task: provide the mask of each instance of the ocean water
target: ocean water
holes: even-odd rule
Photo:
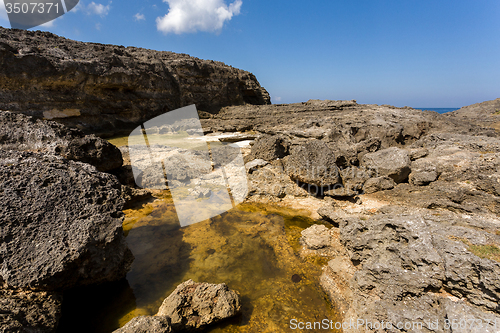
[[[420,110],[425,111],[423,110],[430,111],[434,111],[441,114],[454,111],[460,109],[458,108],[424,108],[416,107],[414,108]]]

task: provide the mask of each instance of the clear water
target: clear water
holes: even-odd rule
[[[441,114],[458,110],[460,108],[423,108],[417,107],[413,109],[415,109],[425,111],[434,111]]]
[[[97,287],[84,288],[66,293],[60,332],[111,332],[137,315],[154,315],[163,301],[181,282],[191,279],[198,282],[225,283],[231,288],[240,292],[242,301],[242,315],[206,330],[208,332],[289,332],[289,321],[294,318],[302,321],[339,320],[338,315],[319,286],[322,258],[306,262],[298,257],[300,231],[318,222],[289,209],[252,204],[241,205],[222,215],[184,228],[179,227],[171,197],[165,196],[163,200],[148,204],[136,209],[127,210],[124,225],[128,244],[136,258],[126,280]],[[293,282],[291,277],[297,273],[302,279],[298,282]]]

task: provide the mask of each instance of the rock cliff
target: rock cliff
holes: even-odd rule
[[[87,133],[111,135],[168,111],[194,103],[200,111],[216,112],[223,106],[249,104],[270,104],[269,94],[259,83],[253,74],[218,62],[198,59],[187,55],[149,50],[141,48],[78,42],[63,38],[47,32],[6,29],[0,27],[0,109],[24,113],[38,118],[53,119],[71,127],[77,127]]]

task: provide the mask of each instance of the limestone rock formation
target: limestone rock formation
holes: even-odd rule
[[[315,186],[323,187],[337,184],[341,181],[334,153],[323,141],[317,140],[313,140],[306,143],[284,159],[285,170],[292,180],[295,180],[303,183],[317,185]]]
[[[70,129],[60,124],[53,121],[47,121],[37,120],[29,116],[5,111],[0,111],[0,149],[24,151],[26,150],[59,155],[67,159],[92,164],[100,171],[109,171],[120,167],[123,162],[120,150],[108,142],[93,135],[85,135],[80,131],[76,129]]]
[[[498,99],[483,102],[463,107],[460,109],[446,114],[445,116],[450,119],[459,119],[465,122],[471,122],[478,125],[485,127],[491,127],[496,129],[500,134],[500,98],[496,98]]]
[[[113,333],[168,333],[172,332],[171,321],[169,317],[165,316],[138,316],[129,321],[126,325],[114,331]]]
[[[0,109],[24,113],[40,118],[53,119],[72,127],[77,127],[88,133],[113,134],[135,126],[162,113],[195,103],[199,110],[215,112],[224,106],[246,104],[270,104],[269,94],[259,83],[253,74],[218,62],[198,59],[187,55],[129,47],[72,41],[47,32],[18,30],[0,28]]]
[[[145,332],[161,333],[195,331],[225,319],[236,315],[241,311],[240,297],[238,293],[228,288],[226,284],[197,283],[192,280],[187,280],[178,286],[163,302],[155,316],[143,316],[135,317],[123,327],[113,332],[116,333],[138,333]]]
[[[377,175],[390,177],[397,183],[405,181],[410,173],[411,169],[410,168],[411,162],[409,157],[405,150],[400,149],[396,147],[392,147],[386,149],[364,155],[361,164],[368,169],[375,171]]]
[[[188,280],[178,286],[163,302],[157,314],[159,316],[167,316],[171,318],[173,328],[181,327],[188,329],[200,328],[227,318],[234,316],[239,313],[241,307],[239,294],[234,291],[229,289],[224,283],[220,284],[196,283],[192,280]]]
[[[132,256],[125,242],[122,229],[123,203],[120,185],[114,176],[97,171],[93,166],[79,162],[69,161],[55,155],[27,152],[8,151],[0,150],[0,224],[0,279],[5,287],[14,288],[27,288],[37,290],[63,290],[71,287],[117,280],[125,275],[132,261]]]

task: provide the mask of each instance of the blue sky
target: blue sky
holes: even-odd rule
[[[386,104],[419,107],[459,107],[500,97],[500,0],[418,0],[344,0],[318,1],[272,0],[145,0],[141,1],[119,0],[84,0],[71,12],[35,30],[45,30],[75,40],[143,47],[152,49],[185,53],[204,59],[216,60],[252,72],[269,92],[274,103],[288,103],[305,101],[309,99],[355,99],[360,103]],[[5,13],[0,8],[0,26],[10,27]]]

